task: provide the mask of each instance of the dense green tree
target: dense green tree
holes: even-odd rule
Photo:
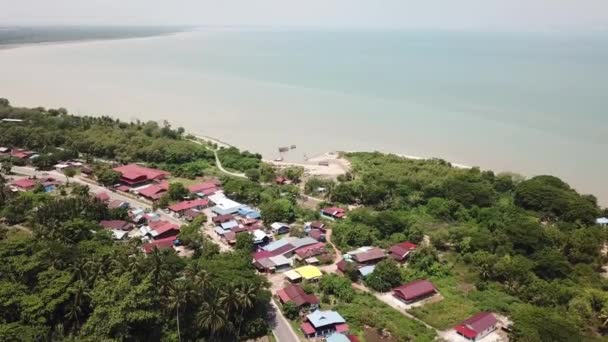
[[[121,174],[119,172],[115,171],[104,165],[103,167],[98,168],[95,172],[96,177],[97,181],[103,185],[108,186],[114,185],[118,183],[120,179]]]
[[[188,190],[183,184],[178,182],[174,182],[174,183],[169,184],[168,194],[170,199],[176,201],[182,200],[185,197],[189,194]]]
[[[242,252],[249,253],[253,251],[255,246],[254,243],[252,235],[247,233],[241,233],[236,236],[236,240],[235,249]]]
[[[282,311],[286,318],[287,318],[291,320],[296,320],[299,316],[299,308],[291,301],[288,302],[282,305]]]
[[[260,170],[256,169],[249,169],[245,171],[245,175],[252,181],[257,182],[260,180],[261,176]]]
[[[396,262],[390,258],[382,261],[377,264],[372,274],[368,276],[365,280],[365,284],[374,290],[380,292],[385,292],[401,284],[402,281],[401,272]]]
[[[295,218],[295,209],[293,204],[289,200],[285,199],[279,199],[266,203],[265,203],[260,206],[262,218],[265,222],[269,223],[276,222],[292,222]]]

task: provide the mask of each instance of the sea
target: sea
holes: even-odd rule
[[[527,176],[551,174],[561,177],[581,192],[595,194],[603,205],[608,205],[608,186],[605,181],[608,167],[608,33],[510,33],[371,30],[282,29],[223,27],[198,29],[172,34],[143,38],[13,45],[0,50],[0,96],[19,106],[65,107],[73,114],[109,115],[128,120],[166,120],[195,134],[213,137],[244,149],[261,153],[268,159],[282,158],[296,162],[329,151],[378,151],[447,160],[456,163],[500,171],[511,171]],[[278,148],[292,145],[296,148],[280,155]]]

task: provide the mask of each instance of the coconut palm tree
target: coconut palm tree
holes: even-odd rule
[[[208,331],[213,335],[218,335],[224,331],[228,327],[228,322],[226,312],[219,302],[215,300],[210,300],[202,303],[201,308],[197,316],[197,322],[200,327]]]
[[[170,312],[175,311],[176,315],[177,329],[178,337],[178,341],[181,341],[180,324],[179,317],[180,311],[184,309],[188,302],[188,296],[191,289],[191,283],[187,280],[179,280],[171,283],[168,290],[167,301],[167,306]]]

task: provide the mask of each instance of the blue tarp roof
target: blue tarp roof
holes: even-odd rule
[[[328,325],[345,323],[345,319],[338,313],[334,311],[325,311],[317,310],[307,316],[308,321],[316,328],[320,328]]]

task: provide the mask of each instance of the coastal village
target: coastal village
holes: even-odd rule
[[[183,176],[184,169],[165,167],[161,164],[131,162],[85,157],[59,149],[52,153],[70,158],[50,158],[51,153],[33,151],[10,145],[0,146],[3,178],[13,194],[41,193],[64,197],[69,192],[83,192],[95,205],[102,205],[112,213],[112,218],[98,220],[99,229],[94,234],[107,234],[117,244],[135,244],[139,254],[153,259],[161,253],[175,253],[181,261],[195,258],[212,244],[218,250],[217,259],[235,253],[246,253],[248,267],[266,280],[272,296],[270,306],[276,310],[270,339],[281,341],[314,341],[345,342],[349,341],[390,342],[408,340],[463,342],[469,341],[498,342],[510,341],[516,325],[513,318],[491,300],[503,303],[518,302],[514,297],[501,294],[489,285],[489,276],[479,281],[479,274],[497,272],[496,260],[485,254],[478,260],[463,261],[454,251],[472,249],[473,240],[467,236],[455,244],[436,232],[446,227],[435,219],[430,233],[413,229],[406,235],[400,230],[407,222],[390,210],[365,211],[366,201],[334,200],[351,196],[353,190],[339,186],[352,180],[354,170],[362,164],[354,165],[340,153],[328,153],[301,164],[292,164],[282,161],[262,161],[261,157],[197,137],[176,138],[205,153],[208,169],[189,178]],[[463,206],[432,207],[440,201],[430,199],[426,208],[442,218],[467,214]],[[255,161],[259,169],[239,169],[223,164],[235,156]],[[375,238],[370,228],[373,224],[391,230],[383,239]],[[606,230],[608,218],[594,216],[591,226]],[[482,265],[486,269],[474,274],[464,268],[465,263]],[[480,291],[490,298],[487,303],[472,297]],[[29,231],[27,224],[11,224],[11,229]],[[272,196],[272,207],[260,200],[260,196]],[[551,218],[539,219],[539,226],[551,224]],[[453,168],[442,161],[433,161],[442,168]],[[507,285],[517,289],[520,284],[511,280]],[[345,223],[354,230],[344,234]],[[517,274],[517,268],[510,265],[509,271]],[[261,180],[261,171],[271,176]],[[373,220],[383,223],[361,224]],[[290,211],[284,214],[284,202]]]
[[[318,221],[304,222],[301,237],[289,235],[295,225],[286,223],[261,221],[261,212],[252,206],[232,200],[224,194],[221,182],[217,179],[209,179],[189,185],[184,199],[163,208],[152,210],[159,199],[169,191],[171,176],[170,172],[135,164],[120,165],[112,169],[120,174],[119,182],[107,188],[96,183],[89,167],[81,160],[66,160],[54,165],[54,171],[39,172],[26,164],[40,156],[36,152],[0,146],[0,157],[4,155],[23,160],[26,166],[16,167],[9,184],[13,191],[32,191],[41,185],[44,192],[54,192],[66,182],[64,171],[69,168],[78,170],[80,174],[71,181],[89,186],[96,191],[91,195],[111,209],[125,209],[128,213],[128,219],[99,221],[100,226],[109,231],[118,244],[132,238],[142,240],[141,251],[148,255],[156,250],[173,249],[179,255],[186,257],[192,254],[179,240],[180,227],[191,222],[200,216],[206,218],[200,230],[226,251],[233,249],[239,235],[249,234],[255,247],[251,255],[251,262],[260,273],[265,274],[270,282],[275,302],[281,306],[294,305],[298,313],[289,327],[300,340],[338,342],[359,341],[359,337],[350,333],[348,321],[337,311],[322,303],[317,294],[305,291],[305,287],[314,287],[325,273],[343,276],[352,270],[357,274],[352,286],[359,291],[372,292],[359,281],[373,273],[376,265],[383,260],[392,259],[404,268],[411,253],[415,253],[418,246],[410,241],[399,242],[386,250],[375,246],[362,246],[352,251],[340,252],[330,241],[332,223],[344,219],[348,214],[348,208],[334,207],[320,207]],[[508,318],[489,312],[480,312],[471,317],[463,317],[462,323],[446,331],[437,331],[441,339],[454,342],[477,341],[508,341],[507,333],[511,324]],[[442,300],[440,291],[427,279],[418,279],[398,286],[385,293],[373,293],[377,298],[409,318],[416,319],[407,313],[409,309]],[[279,175],[275,180],[276,185],[292,184],[291,180]]]

